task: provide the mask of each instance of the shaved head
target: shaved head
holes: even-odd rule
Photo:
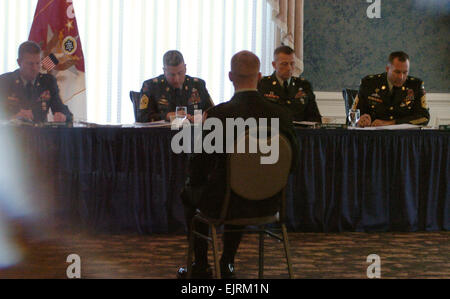
[[[234,55],[231,61],[231,72],[235,76],[243,79],[248,78],[254,77],[258,75],[260,67],[260,60],[256,55],[249,51],[241,51]]]
[[[256,55],[249,51],[241,51],[234,55],[231,61],[231,70],[229,74],[229,77],[236,89],[250,88],[253,89],[257,87],[258,82],[261,78],[260,67],[260,60]]]

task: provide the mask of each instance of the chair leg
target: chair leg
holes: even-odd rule
[[[294,278],[292,267],[291,257],[287,231],[285,224],[282,224],[282,228],[283,240],[285,251],[288,268],[289,276],[290,280]]]
[[[189,233],[189,241],[187,259],[187,278],[189,279],[191,278],[192,270],[193,253],[194,245],[194,240],[195,236],[193,232],[194,230],[195,219],[193,217],[191,224],[191,230]]]
[[[264,231],[261,231],[259,234],[259,276],[258,274],[259,279],[263,279],[264,275]]]
[[[214,257],[215,269],[216,277],[217,279],[221,279],[221,273],[218,255],[218,249],[217,236],[216,227],[213,225],[211,225],[212,244],[213,253]]]

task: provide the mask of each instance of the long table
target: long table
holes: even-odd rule
[[[450,230],[450,224],[450,132],[429,130],[367,131],[336,129],[296,129],[300,150],[300,163],[297,171],[290,176],[287,192],[288,227],[292,231],[313,232]],[[183,207],[179,195],[185,182],[188,159],[186,154],[174,154],[171,150],[171,138],[177,133],[167,128],[40,128],[26,127],[14,129],[14,134],[20,138],[20,147],[24,152],[24,161],[39,171],[33,173],[30,190],[38,197],[51,197],[59,212],[76,223],[94,230],[116,233],[129,232],[142,234],[157,233],[177,233],[185,231]]]

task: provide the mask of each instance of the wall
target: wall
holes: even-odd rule
[[[371,4],[364,0],[306,0],[304,5],[304,54],[305,70],[303,75],[312,83],[315,90],[326,91],[340,91],[345,87],[354,88],[358,86],[362,77],[369,74],[380,73],[384,71],[387,57],[391,51],[404,50],[411,56],[411,69],[410,74],[424,80],[428,92],[437,93],[450,93],[450,0],[381,0],[381,19],[369,19],[366,13],[367,9]]]

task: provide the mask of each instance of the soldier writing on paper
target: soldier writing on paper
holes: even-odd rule
[[[403,52],[392,52],[389,57],[389,61],[386,67],[386,72],[382,74],[368,76],[362,79],[358,94],[353,105],[353,109],[360,109],[361,117],[358,124],[360,127],[381,126],[401,124],[425,125],[429,122],[430,116],[426,98],[426,94],[423,81],[415,77],[409,76],[410,60],[408,55]]]
[[[208,92],[204,81],[198,78],[191,77],[186,75],[186,66],[182,54],[178,51],[172,50],[164,54],[163,61],[163,66],[164,74],[144,82],[141,91],[141,97],[138,109],[137,118],[137,122],[149,122],[161,120],[168,120],[175,115],[176,106],[183,106],[187,107],[187,118],[191,121],[193,121],[194,110],[200,110],[205,111],[214,105]]]
[[[62,103],[59,93],[57,82],[55,77],[49,74],[45,74],[41,73],[41,48],[34,42],[28,41],[21,44],[19,48],[18,59],[19,69],[14,72],[4,74],[0,76],[0,104],[2,112],[1,119],[16,119],[33,122],[47,122],[47,115],[50,108],[53,114],[53,120],[56,122],[64,122],[72,120],[72,115],[67,106]]]

